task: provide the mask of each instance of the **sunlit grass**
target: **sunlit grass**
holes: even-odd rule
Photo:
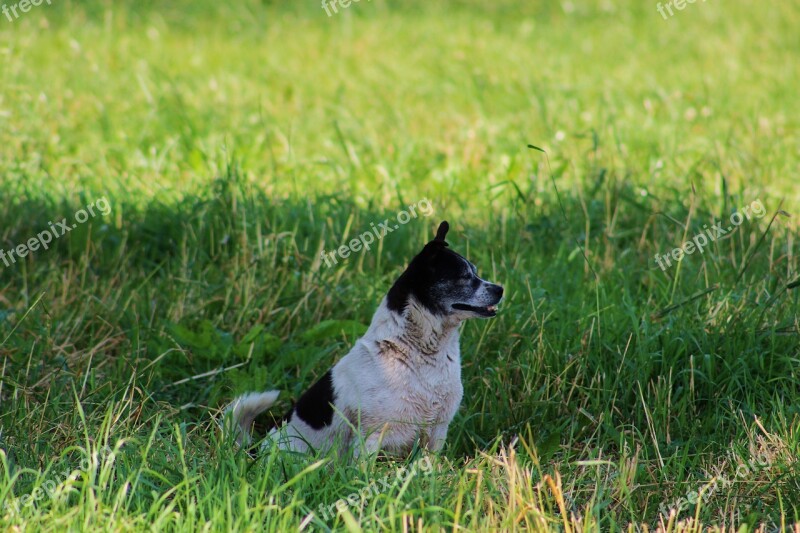
[[[601,531],[658,527],[671,531],[704,531],[706,527],[789,528],[800,519],[798,471],[798,206],[798,8],[787,2],[757,9],[744,2],[698,2],[665,21],[651,4],[596,2],[393,4],[371,0],[327,18],[319,3],[57,3],[40,5],[12,23],[0,20],[0,249],[10,250],[101,197],[109,198],[111,213],[91,220],[0,271],[0,522],[4,528],[154,530],[412,529]],[[466,323],[462,338],[465,396],[442,455],[428,458],[433,466],[325,517],[318,511],[418,462],[423,455],[346,464],[271,452],[253,460],[220,437],[214,420],[224,403],[245,390],[282,389],[280,412],[352,345],[353,334],[312,329],[325,319],[367,323],[387,288],[444,218],[454,227],[447,240],[508,292],[497,319]],[[318,256],[426,197],[436,213],[411,220],[371,249],[326,268]],[[662,271],[653,260],[758,199],[767,215],[742,222],[734,233]]]

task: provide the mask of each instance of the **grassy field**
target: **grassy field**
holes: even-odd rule
[[[363,0],[328,16],[318,2],[46,1],[0,17],[0,421],[0,529],[9,531],[454,530],[620,531],[795,530],[800,519],[800,259],[798,255],[800,90],[800,6],[793,2],[703,1],[660,15],[655,2],[616,1],[452,2]],[[497,319],[466,323],[461,336],[465,396],[442,454],[336,464],[328,458],[266,453],[252,460],[215,429],[221,406],[245,390],[282,389],[279,413],[347,351],[400,271],[445,218],[452,226],[448,241],[507,291]],[[434,207],[385,237],[376,247],[327,267],[319,256],[424,199]],[[711,234],[703,252],[672,253]],[[716,239],[716,220],[728,234]]]

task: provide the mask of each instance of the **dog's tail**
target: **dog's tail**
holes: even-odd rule
[[[250,433],[254,420],[259,414],[268,409],[275,403],[280,391],[267,391],[260,393],[249,393],[241,396],[234,400],[224,411],[224,423],[223,430],[231,430],[235,433],[237,443],[241,446],[248,446],[251,441]]]

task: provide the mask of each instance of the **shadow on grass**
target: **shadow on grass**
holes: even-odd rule
[[[231,171],[204,190],[170,205],[155,201],[142,208],[123,199],[109,198],[112,211],[107,217],[91,219],[18,263],[0,269],[0,352],[7,361],[1,400],[10,405],[0,423],[39,435],[16,393],[42,403],[46,420],[57,420],[74,394],[86,402],[89,412],[126,395],[132,382],[151,414],[167,410],[179,420],[207,421],[207,414],[239,392],[275,387],[286,391],[279,412],[348,350],[356,336],[336,333],[310,341],[302,335],[324,320],[349,320],[366,325],[387,289],[448,213],[413,219],[368,250],[327,268],[318,256],[398,212],[375,206],[360,207],[332,195],[290,200],[270,198]],[[772,281],[758,276],[772,271],[769,261],[758,255],[751,264],[753,275],[738,281],[736,264],[726,265],[724,253],[709,254],[682,269],[683,290],[690,295],[704,280],[696,275],[711,265],[725,291],[712,292],[657,318],[657,312],[669,306],[674,278],[650,264],[651,251],[683,232],[653,214],[654,209],[624,184],[614,189],[615,228],[604,226],[610,212],[599,186],[588,199],[562,195],[542,207],[518,190],[508,200],[510,215],[474,225],[471,219],[449,237],[453,248],[468,255],[485,274],[511,288],[497,320],[466,323],[462,339],[464,404],[451,429],[451,450],[462,455],[489,447],[494,438],[527,435],[555,454],[564,438],[580,441],[599,434],[615,445],[626,439],[627,428],[654,426],[660,444],[691,441],[699,448],[738,430],[737,412],[748,416],[773,407],[774,394],[795,394],[798,384],[791,371],[797,352],[796,334],[780,334],[797,296],[791,292],[756,323],[757,312],[770,309],[758,294]],[[7,184],[2,196],[13,199],[1,211],[2,247],[8,250],[101,197],[87,193],[68,200]],[[743,238],[759,230],[742,226]],[[589,224],[573,214],[587,212]],[[641,241],[651,231],[655,242]]]

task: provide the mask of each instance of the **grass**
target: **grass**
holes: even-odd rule
[[[46,2],[12,21],[0,17],[0,244],[6,252],[103,197],[112,209],[0,270],[0,524],[6,530],[437,530],[796,530],[800,518],[800,342],[797,239],[798,67],[800,9],[788,2],[757,8],[741,0],[690,4],[667,21],[648,2],[569,2],[359,2],[329,18],[317,3],[176,1],[172,2]],[[346,464],[269,452],[252,461],[217,433],[214,417],[240,391],[280,388],[282,410],[347,350],[389,286],[443,218],[451,222],[450,244],[475,262],[486,278],[505,284],[507,296],[496,319],[465,324],[462,337],[464,397],[442,454]],[[419,200],[430,199],[436,213],[413,219],[371,249],[327,268],[318,257]],[[661,271],[654,259],[758,200],[766,215],[746,220],[727,237]],[[359,492],[345,510],[324,516],[318,511]],[[425,459],[432,468],[406,473]]]

